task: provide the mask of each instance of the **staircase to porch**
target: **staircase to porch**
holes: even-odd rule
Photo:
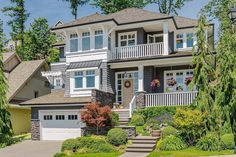
[[[129,109],[113,109],[113,111],[119,114],[119,122],[120,126],[127,126],[130,120],[130,118],[129,113],[130,115],[129,111],[130,113]]]

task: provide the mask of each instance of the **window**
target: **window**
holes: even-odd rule
[[[65,58],[65,54],[64,51],[65,53],[64,47],[59,47],[59,54],[60,58]]]
[[[88,87],[86,88],[95,87],[95,70],[88,70],[90,71],[86,71],[86,87]]]
[[[71,34],[70,37],[70,52],[77,52],[78,50],[78,35],[76,34]]]
[[[90,32],[83,32],[82,35],[82,49],[83,51],[88,50],[90,50]]]
[[[65,115],[56,115],[56,120],[65,120]]]
[[[78,120],[78,115],[68,115],[68,120]]]
[[[34,98],[40,97],[39,96],[39,92],[38,91],[34,91]]]
[[[44,115],[44,120],[52,120],[53,118],[53,116],[51,115]]]
[[[183,42],[184,42],[183,38],[183,34],[178,34],[176,37],[176,45],[177,49],[182,48],[183,48]]]
[[[129,46],[136,45],[136,33],[135,32],[131,32],[129,33],[125,33],[119,34],[119,46],[123,47],[124,46]]]
[[[193,47],[193,41],[194,43],[193,38],[193,33],[188,33],[187,36],[187,47]]]
[[[57,87],[61,86],[61,79],[57,78],[59,79],[56,79],[56,85]]]
[[[103,31],[102,30],[98,30],[96,31],[95,32],[95,49],[102,49],[103,47]]]
[[[75,88],[83,88],[83,71],[78,71],[80,72],[75,72]]]

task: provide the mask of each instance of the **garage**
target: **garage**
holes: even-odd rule
[[[40,125],[41,128],[40,129],[41,140],[64,140],[66,139],[80,137],[81,135],[81,127],[83,123],[81,122],[80,118],[80,114],[79,110],[44,110],[42,111],[43,110],[39,111]]]

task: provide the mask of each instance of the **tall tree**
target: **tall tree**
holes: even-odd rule
[[[181,9],[185,4],[187,2],[192,0],[150,0],[150,3],[154,3],[158,5],[159,12],[164,14],[168,14],[169,16],[169,14],[178,15],[177,10]]]
[[[0,139],[4,138],[6,136],[11,136],[12,134],[11,124],[10,119],[10,114],[7,110],[8,105],[7,105],[8,103],[6,95],[7,89],[8,88],[6,80],[4,73],[3,60],[3,54],[2,56],[3,50],[3,40],[4,36],[2,26],[3,24],[0,18],[0,83],[1,81],[0,86]]]
[[[39,19],[35,19],[34,21],[30,26],[29,30],[27,32],[26,30],[25,39],[25,47],[24,49],[25,53],[24,58],[27,60],[46,59],[45,60],[50,63],[51,62],[58,61],[59,51],[55,48],[53,48],[53,44],[57,43],[56,42],[56,36],[55,34],[51,32],[50,28],[47,22],[49,22],[44,18],[37,18]]]
[[[89,0],[61,0],[63,1],[70,2],[70,6],[71,12],[75,19],[77,19],[77,15],[78,7],[83,5],[87,3]]]
[[[232,131],[234,135],[234,140],[236,144],[236,120],[235,116],[236,112],[236,80],[235,76],[236,72],[236,27],[232,24],[231,20],[228,15],[230,6],[235,6],[236,2],[235,0],[211,0],[204,8],[202,11],[204,13],[209,17],[213,19],[217,19],[220,23],[219,34],[218,32],[219,41],[216,50],[217,54],[216,55],[216,69],[215,73],[216,79],[214,82],[215,94],[215,98],[214,103],[221,108],[221,113],[225,116],[223,117],[228,117],[230,122]],[[235,152],[236,154],[236,147]]]
[[[148,4],[147,1],[143,0],[94,0],[94,4],[93,2],[92,5],[96,5],[95,6],[100,8],[104,14],[108,14],[112,13],[128,8],[142,8]]]
[[[16,43],[15,45],[17,49],[17,41],[20,41],[21,46],[23,49],[24,45],[24,41],[25,27],[25,23],[29,15],[25,9],[25,0],[10,0],[13,5],[14,6],[5,7],[1,10],[4,12],[12,19],[8,22],[9,27],[10,25],[11,27],[11,33],[10,33],[12,38],[15,42]],[[22,54],[18,54],[21,56],[22,56]],[[20,52],[22,52],[21,50]]]

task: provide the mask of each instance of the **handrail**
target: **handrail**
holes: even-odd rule
[[[133,96],[133,97],[130,103],[129,104],[129,116],[131,119],[134,109],[135,111],[136,105],[136,96]]]

